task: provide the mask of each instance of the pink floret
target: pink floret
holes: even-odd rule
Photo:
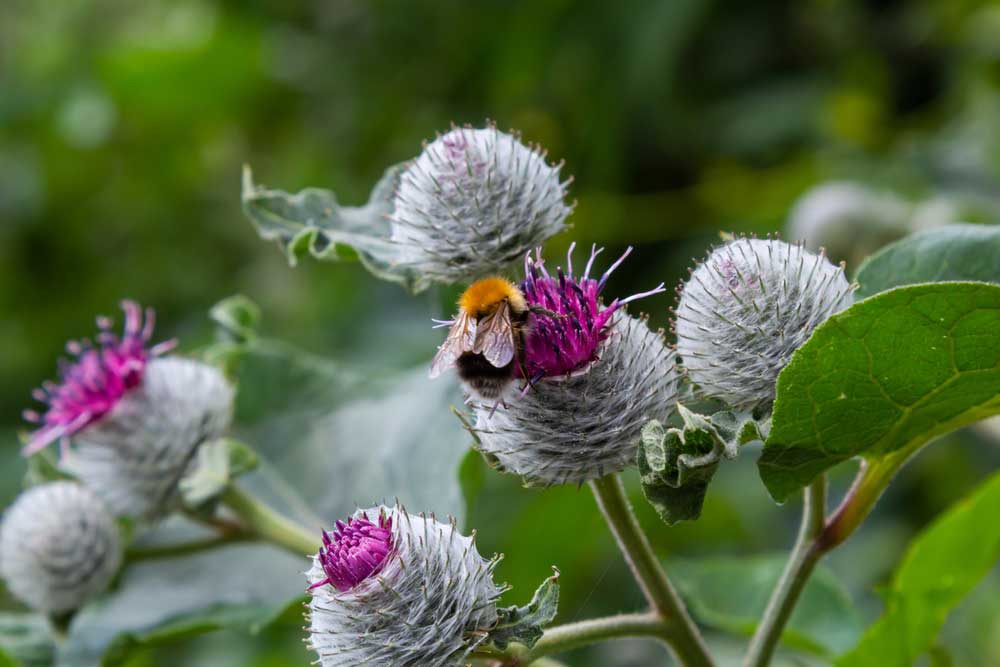
[[[42,413],[30,409],[24,412],[24,419],[39,425],[22,451],[25,456],[33,455],[58,439],[67,447],[69,438],[110,412],[126,392],[140,384],[148,361],[174,347],[175,340],[149,346],[155,322],[155,312],[150,308],[144,312],[136,302],[123,301],[121,305],[125,315],[124,331],[120,338],[110,331],[111,321],[103,316],[96,319],[99,330],[95,344],[87,340],[68,342],[66,350],[76,358],[72,361],[60,360],[60,381],[45,383],[31,395],[47,407]]]

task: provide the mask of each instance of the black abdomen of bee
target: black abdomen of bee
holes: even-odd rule
[[[482,354],[464,352],[456,361],[457,372],[462,381],[476,394],[484,400],[496,400],[501,398],[505,390],[514,378],[514,361],[501,368],[494,367]]]

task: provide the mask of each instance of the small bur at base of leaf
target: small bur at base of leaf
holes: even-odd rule
[[[560,571],[554,567],[554,574],[543,582],[534,594],[532,600],[525,606],[512,606],[497,610],[498,623],[489,633],[488,641],[502,652],[512,641],[532,648],[544,634],[544,628],[554,620],[558,611]]]
[[[741,445],[761,438],[761,431],[766,429],[744,413],[721,412],[709,417],[692,412],[680,404],[676,404],[683,423],[683,428],[668,428],[656,420],[648,422],[642,432],[642,440],[637,459],[644,495],[665,522],[671,524],[684,520],[693,520],[699,518],[708,486],[722,459],[736,459]]]

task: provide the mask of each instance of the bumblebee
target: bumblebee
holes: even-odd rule
[[[435,378],[451,367],[456,367],[459,377],[472,394],[486,401],[502,402],[505,391],[515,379],[523,351],[523,344],[529,313],[534,310],[529,307],[521,290],[513,283],[501,277],[492,277],[475,282],[467,288],[458,301],[459,312],[454,320],[440,323],[451,327],[447,337],[435,356],[430,369],[430,378]]]

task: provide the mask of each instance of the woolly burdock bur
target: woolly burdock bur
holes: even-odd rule
[[[223,436],[232,417],[233,390],[218,369],[194,360],[159,356],[173,346],[172,342],[149,346],[153,325],[153,310],[146,310],[145,322],[138,304],[126,301],[122,304],[126,314],[124,333],[121,339],[110,332],[110,321],[100,317],[97,347],[86,341],[66,346],[77,357],[74,363],[63,362],[60,383],[47,383],[34,396],[49,405],[44,414],[28,411],[25,418],[42,425],[33,434],[24,452],[30,456],[58,438],[63,442],[60,466],[98,493],[115,515],[155,519],[174,509],[178,499],[177,483],[191,467],[199,444]]]
[[[76,482],[60,481],[34,487],[20,495],[13,505],[7,509],[0,532],[0,571],[11,593],[37,611],[55,615],[71,612],[105,589],[117,572],[122,561],[122,549],[117,525],[103,503],[93,492]]]
[[[347,523],[339,522],[332,536],[324,535],[324,543],[307,575],[309,586],[310,647],[318,654],[321,667],[351,667],[368,664],[389,667],[458,667],[472,651],[484,641],[489,630],[497,623],[496,601],[502,592],[493,582],[493,571],[499,559],[485,560],[477,551],[473,537],[462,536],[453,522],[446,524],[429,517],[410,515],[402,508],[381,506],[357,512]]]
[[[734,408],[743,410],[768,409],[774,400],[777,377],[792,355],[827,318],[851,305],[853,288],[846,279],[843,266],[835,266],[822,255],[809,252],[799,244],[791,244],[775,239],[740,238],[715,248],[693,272],[681,291],[675,317],[678,356],[689,377],[703,395],[721,400]]]
[[[582,276],[574,275],[570,256],[565,269],[549,275],[538,253],[526,259],[526,277],[521,287],[530,306],[541,308],[556,316],[532,313],[525,341],[523,367],[527,385],[503,407],[475,406],[478,448],[501,469],[522,476],[527,483],[541,485],[587,482],[624,469],[634,463],[642,427],[649,419],[666,419],[673,411],[677,386],[677,377],[672,352],[664,343],[662,333],[649,330],[646,320],[627,316],[622,307],[630,301],[662,292],[662,287],[603,305],[599,298],[612,272],[631,253],[631,248],[597,280],[589,275],[600,250],[593,249]]]
[[[455,128],[427,145],[419,156],[409,164],[400,177],[390,218],[390,240],[398,245],[401,255],[400,263],[438,282],[450,283],[473,280],[506,269],[531,249],[563,229],[572,207],[565,202],[568,182],[560,180],[561,165],[548,165],[544,151],[522,144],[518,136],[501,132],[491,125],[483,129]]]

